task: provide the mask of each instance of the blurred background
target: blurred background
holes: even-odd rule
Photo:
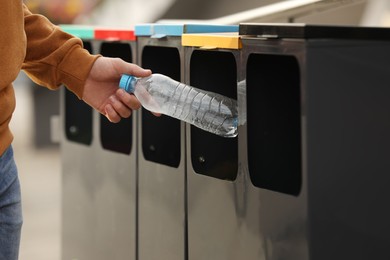
[[[22,188],[24,213],[24,223],[21,246],[20,260],[60,260],[61,186],[61,177],[59,144],[51,141],[51,120],[59,114],[59,91],[49,91],[32,83],[22,72],[15,83],[17,105],[11,126],[15,139],[14,143],[15,157],[19,170]],[[213,19],[284,1],[260,0],[216,0],[212,1],[200,0],[27,0],[26,3],[32,12],[44,14],[55,24],[80,24],[130,27],[138,23],[156,22],[162,19]],[[305,14],[303,18],[298,21],[335,24],[379,26],[390,26],[390,1],[372,0],[370,1],[338,1],[343,3],[350,2],[355,2],[350,5],[341,5],[337,10],[333,10],[331,14],[317,12]]]

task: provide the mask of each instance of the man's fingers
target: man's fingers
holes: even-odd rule
[[[117,113],[120,117],[125,118],[131,117],[130,116],[132,112],[132,109],[127,106],[123,103],[114,95],[110,97],[110,103],[113,108]]]
[[[117,69],[120,73],[121,74],[127,74],[132,75],[138,77],[146,77],[150,75],[151,74],[151,70],[147,69],[145,69],[135,64],[130,63],[123,61],[125,60],[117,59],[120,61],[116,64]]]
[[[122,89],[118,89],[116,93],[117,96],[120,101],[126,106],[133,110],[136,110],[140,108],[141,107],[141,103],[139,101],[135,96],[128,93],[124,90]]]
[[[107,104],[105,107],[105,115],[108,120],[113,123],[117,123],[120,122],[121,118],[112,106],[113,105]]]

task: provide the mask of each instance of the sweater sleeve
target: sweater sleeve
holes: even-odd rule
[[[55,89],[63,84],[80,98],[82,98],[84,84],[94,62],[99,56],[89,54],[83,47],[81,40],[62,31],[59,27],[52,24],[48,19],[41,15],[33,14],[24,6],[24,11],[25,31],[27,39],[27,47],[26,56],[22,68],[31,79],[38,84],[46,87],[50,89]]]

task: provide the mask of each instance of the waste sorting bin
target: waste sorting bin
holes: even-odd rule
[[[248,170],[252,186],[260,190],[258,198],[258,229],[253,231],[254,237],[261,237],[264,241],[258,248],[265,254],[264,259],[318,260],[337,259],[389,259],[390,254],[387,250],[390,212],[386,202],[390,192],[387,186],[390,181],[390,166],[388,158],[390,143],[390,109],[388,76],[390,72],[390,29],[381,28],[327,26],[299,24],[240,24],[240,34],[242,38],[242,65],[246,75],[247,147]]]
[[[66,141],[70,141],[74,143],[88,145],[92,144],[92,109],[86,104],[78,99],[74,94],[69,91],[65,89],[64,92],[62,101],[64,101],[64,113],[60,113],[64,116],[64,128],[65,136],[62,140]],[[82,39],[83,41],[84,48],[91,53],[95,53],[95,50],[93,50],[92,44],[94,36],[94,28],[90,26],[61,25],[61,29],[64,31]]]
[[[156,117],[142,108],[139,124],[138,164],[139,168],[138,187],[138,259],[185,259],[186,251],[186,216],[185,207],[186,203],[185,186],[185,165],[186,161],[185,138],[185,124],[176,119],[166,116]],[[155,73],[164,74],[178,81],[184,81],[184,53],[181,38],[183,33],[206,31],[238,31],[238,26],[197,25],[177,24],[141,24],[134,27],[137,39],[139,63],[142,67],[151,69]]]
[[[62,166],[63,170],[62,195],[63,202],[62,219],[62,259],[136,259],[136,132],[135,123],[137,115],[133,112],[133,116],[116,124],[111,123],[103,116],[78,99],[74,94],[66,90],[63,95],[64,101],[62,108],[64,112],[65,135],[61,143]],[[108,57],[119,57],[128,62],[136,63],[136,42],[133,30],[106,28],[70,26],[64,26],[64,30],[83,39],[85,47],[93,54],[101,54]]]
[[[188,193],[187,197],[188,217],[188,259],[219,259],[223,260],[232,259],[263,259],[262,245],[264,241],[259,233],[260,191],[251,186],[246,163],[245,86],[245,75],[241,69],[241,60],[242,44],[238,33],[183,34],[182,42],[185,47],[186,69],[186,82],[190,85],[204,90],[218,93],[238,101],[239,117],[240,124],[237,138],[224,138],[193,127],[187,129],[187,179]]]

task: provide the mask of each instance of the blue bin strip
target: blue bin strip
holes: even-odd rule
[[[181,36],[183,33],[183,26],[185,25],[172,24],[166,25],[168,24],[155,24],[154,27],[154,34],[158,35],[175,36]]]
[[[150,36],[154,35],[159,36],[153,38],[161,38],[164,36],[180,36],[184,33],[200,33],[223,32],[238,32],[239,28],[239,25],[220,25],[198,24],[145,24],[141,25],[135,25],[135,36]]]
[[[138,36],[149,36],[153,35],[153,24],[138,24],[140,25],[135,25],[134,30],[135,35]]]
[[[223,32],[238,32],[239,30],[239,26],[237,25],[218,25],[198,24],[187,24],[185,25],[184,26],[184,33],[204,33]]]

